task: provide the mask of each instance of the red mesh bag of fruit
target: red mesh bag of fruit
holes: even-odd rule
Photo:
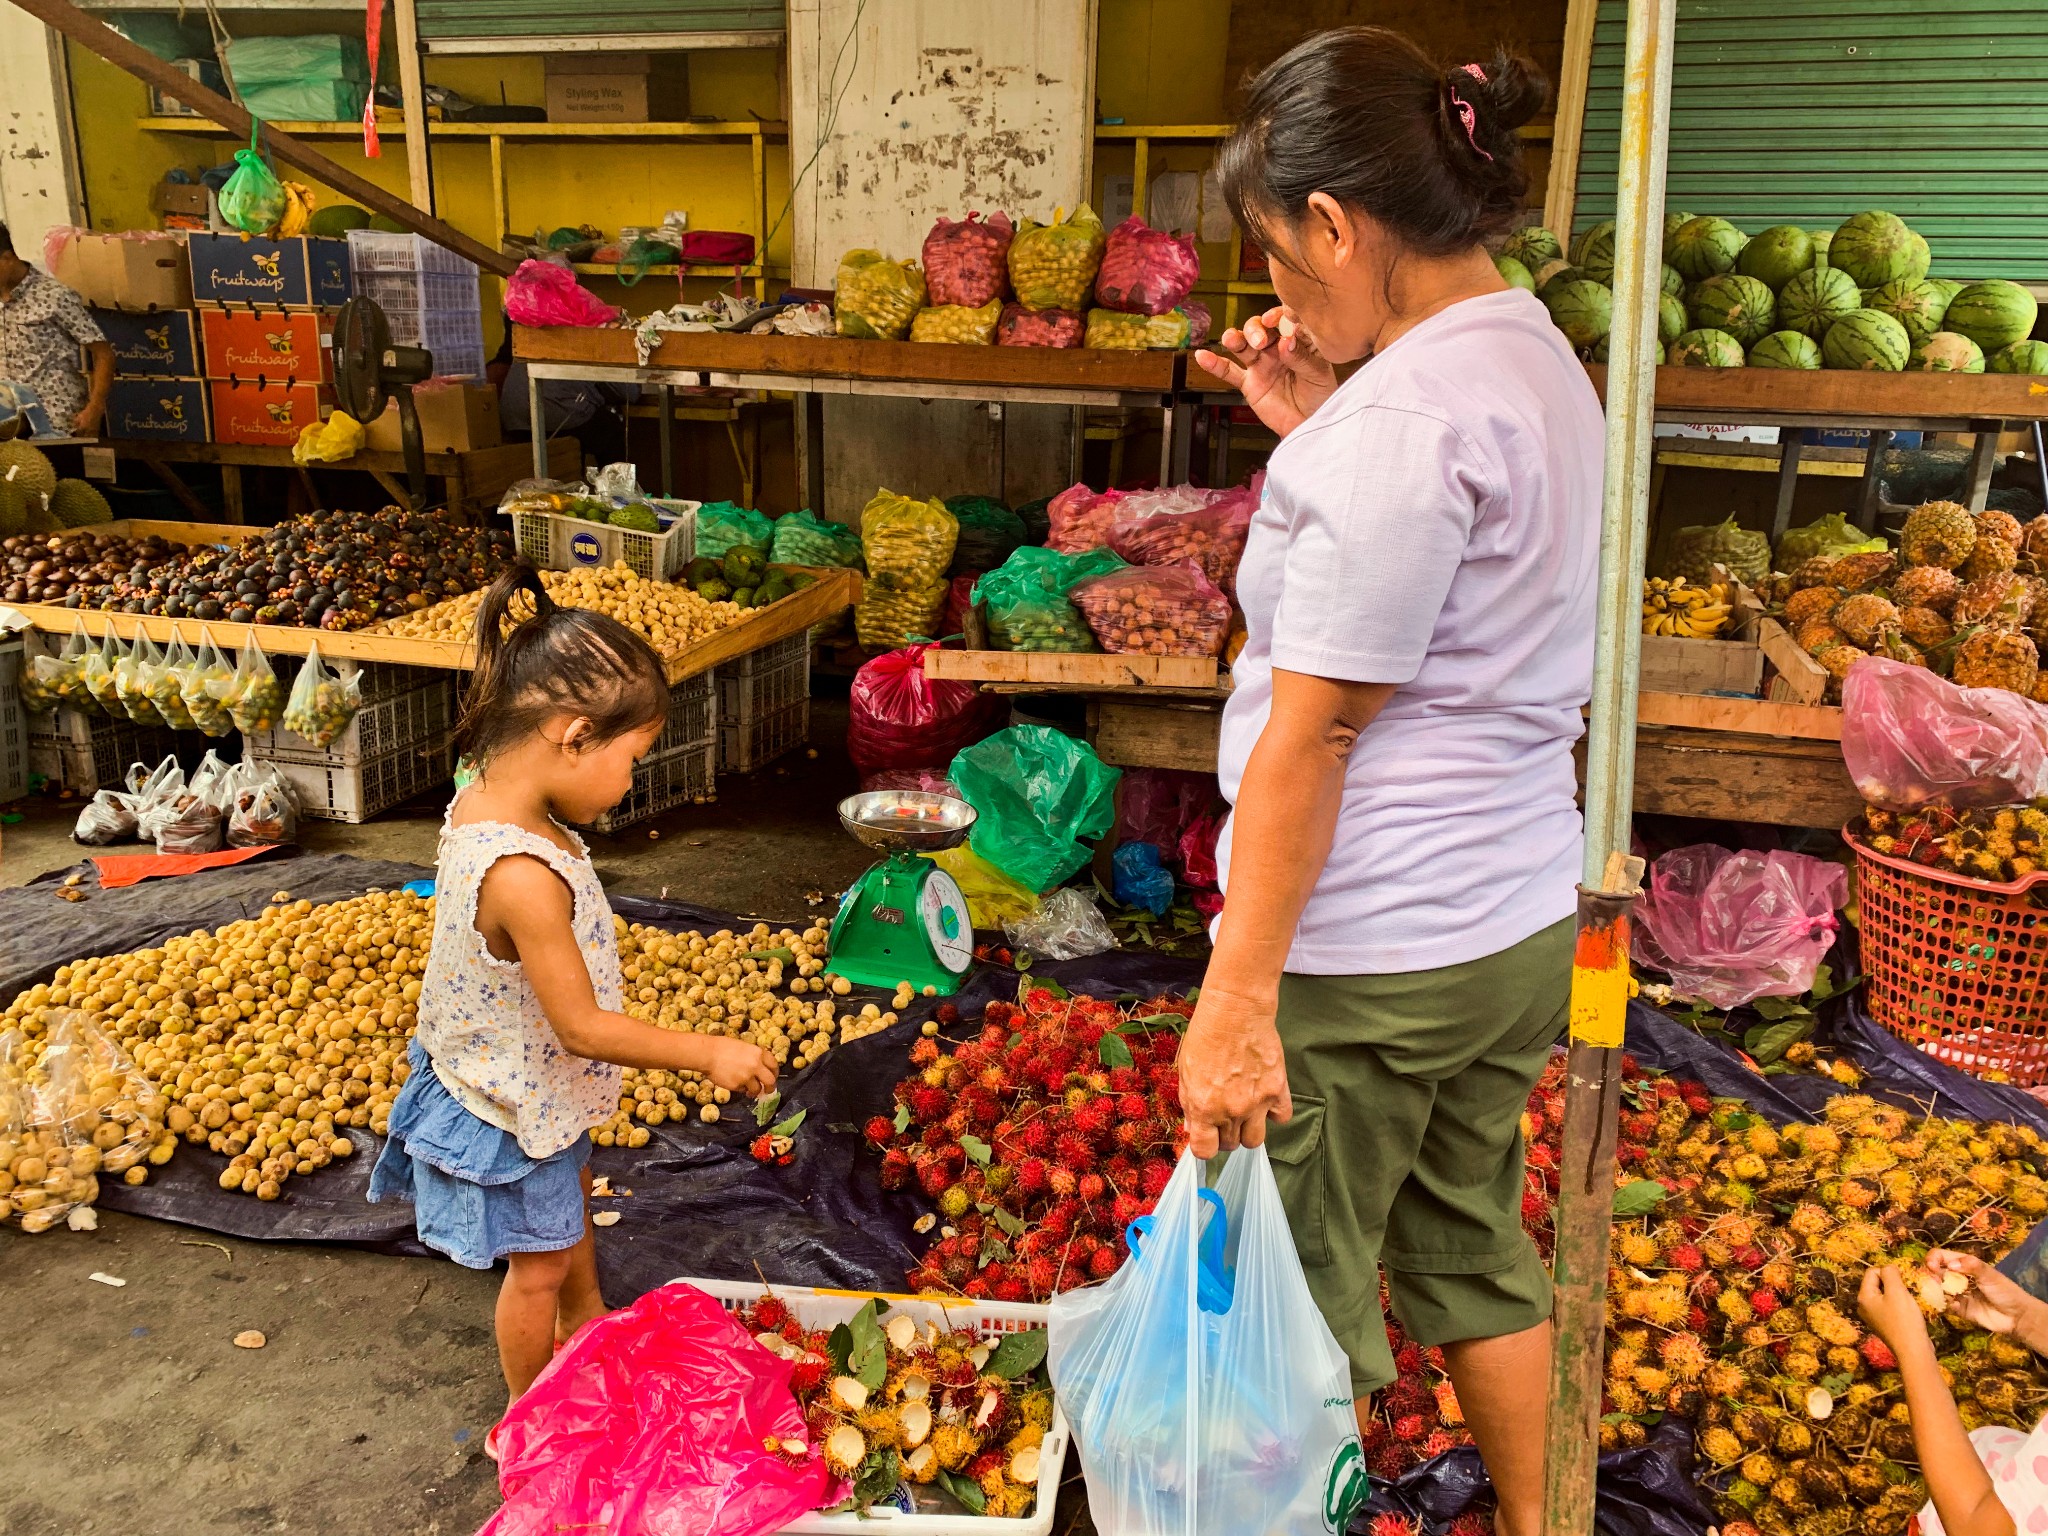
[[[1134,214],[1109,232],[1096,278],[1096,301],[1104,308],[1137,314],[1162,315],[1176,307],[1190,293],[1199,277],[1199,260],[1192,236],[1180,236],[1150,227]]]
[[[1109,548],[1132,564],[1152,566],[1191,561],[1228,597],[1235,597],[1235,579],[1259,496],[1256,486],[1247,486],[1209,493],[1204,505],[1181,512],[1161,512],[1134,518],[1120,518],[1110,526],[1106,539]]]
[[[979,212],[971,212],[962,220],[939,219],[925,238],[922,251],[930,305],[977,308],[1006,296],[1008,289],[1007,256],[1015,229],[1007,214],[999,211],[985,219]]]
[[[1111,653],[1209,657],[1220,655],[1230,631],[1231,601],[1192,561],[1164,566],[1134,566],[1076,585],[1069,594],[1104,650]]]
[[[1012,301],[1004,306],[997,328],[997,344],[1003,346],[1073,348],[1081,346],[1085,335],[1085,321],[1078,312],[1052,309],[1032,311]]]
[[[1117,520],[1124,493],[1112,489],[1098,494],[1080,482],[1052,498],[1046,508],[1049,525],[1046,547],[1062,553],[1075,554],[1105,546],[1110,529]]]

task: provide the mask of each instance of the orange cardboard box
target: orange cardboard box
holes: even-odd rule
[[[214,425],[214,442],[225,444],[291,447],[305,427],[321,421],[332,407],[332,391],[310,382],[238,379],[210,381],[209,387]]]
[[[331,335],[334,321],[331,314],[275,309],[206,309],[199,310],[206,377],[214,379],[253,379],[332,382]]]

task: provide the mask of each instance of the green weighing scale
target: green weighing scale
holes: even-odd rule
[[[920,993],[928,986],[939,996],[956,993],[973,963],[973,931],[966,901],[955,879],[919,854],[951,848],[965,841],[977,813],[956,797],[929,792],[888,790],[857,794],[838,804],[841,825],[862,845],[888,854],[862,874],[846,894],[829,934],[829,970],[856,984],[892,988],[904,981]]]

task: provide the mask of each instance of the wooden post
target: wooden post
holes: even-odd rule
[[[755,298],[765,301],[768,266],[766,243],[769,232],[766,222],[765,144],[761,126],[756,122],[750,143],[753,184],[753,226],[756,237],[755,267]],[[678,266],[679,289],[684,269]]]
[[[415,0],[393,0],[394,42],[397,49],[411,202],[425,214],[435,212],[428,110],[424,89]]]
[[[490,156],[494,223],[493,238],[501,242],[509,232],[509,196],[504,161],[504,137],[500,134],[492,134],[488,139]]]
[[[1145,217],[1150,163],[1150,139],[1140,136],[1134,140],[1134,161],[1131,214],[1141,219]]]
[[[1568,246],[1570,239],[1598,0],[1569,0],[1566,17],[1563,62],[1558,88],[1549,170],[1542,222]]]

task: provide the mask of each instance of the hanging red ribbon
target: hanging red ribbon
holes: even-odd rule
[[[371,85],[363,116],[364,150],[366,158],[381,158],[381,146],[376,117],[377,104],[375,83],[378,75],[382,25],[385,0],[367,0],[365,37]]]

